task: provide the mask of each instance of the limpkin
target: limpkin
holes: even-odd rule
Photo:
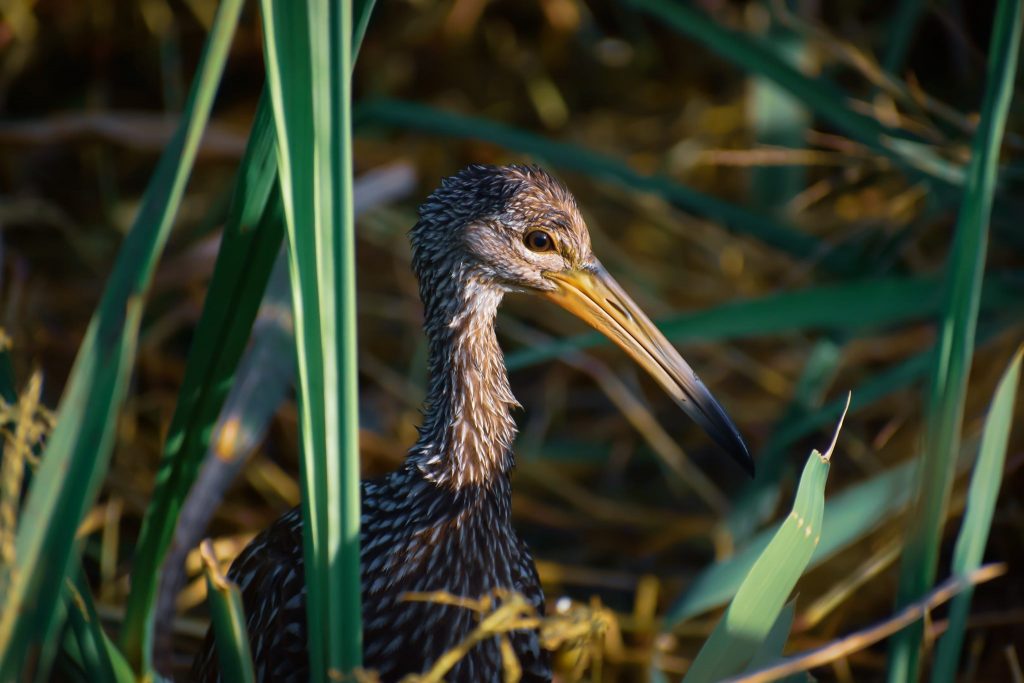
[[[510,474],[516,426],[510,411],[516,406],[493,325],[498,307],[506,292],[533,293],[554,301],[592,325],[628,352],[725,451],[751,472],[753,463],[738,429],[688,365],[593,255],[588,232],[571,193],[539,167],[473,165],[444,180],[419,209],[419,219],[410,234],[429,344],[429,388],[420,435],[400,469],[378,480],[363,480],[361,549],[364,664],[387,682],[424,670],[476,627],[477,615],[463,607],[401,600],[405,593],[441,591],[476,598],[502,587],[522,594],[543,614],[544,600],[531,552],[512,527]],[[228,574],[241,588],[257,678],[262,681],[308,681],[301,513],[295,508],[257,536],[234,562]],[[444,679],[475,683],[501,680],[500,644],[494,639],[476,644]],[[516,631],[510,637],[526,681],[551,681],[550,661],[535,631]],[[211,634],[193,669],[195,680],[219,679]]]

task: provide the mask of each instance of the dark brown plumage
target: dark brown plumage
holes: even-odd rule
[[[400,470],[380,479],[362,482],[362,569],[365,667],[378,671],[383,681],[396,681],[404,674],[422,672],[476,627],[476,615],[465,608],[401,600],[406,592],[443,591],[474,599],[500,588],[522,593],[542,614],[545,603],[531,553],[513,529],[510,515],[512,450],[516,429],[510,410],[518,405],[511,392],[493,323],[500,300],[508,292],[537,292],[573,311],[613,339],[643,365],[715,439],[749,469],[749,454],[735,427],[685,363],[593,257],[588,232],[569,191],[539,168],[472,166],[445,180],[420,208],[420,219],[411,232],[413,266],[419,279],[429,346],[430,383],[421,434]],[[301,515],[295,508],[258,536],[235,561],[228,575],[242,590],[257,676],[262,681],[308,681]],[[452,682],[498,681],[501,677],[501,657],[496,639],[477,644],[445,678]],[[533,629],[513,632],[511,641],[526,682],[551,680],[550,660]],[[194,680],[211,681],[219,679],[212,639],[209,635],[193,669]]]

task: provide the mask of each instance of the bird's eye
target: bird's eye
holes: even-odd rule
[[[524,241],[527,247],[534,252],[546,252],[554,249],[554,241],[548,233],[542,230],[533,230],[526,234]]]

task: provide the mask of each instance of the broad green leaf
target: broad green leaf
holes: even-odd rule
[[[902,607],[922,597],[933,584],[960,439],[965,398],[973,354],[984,272],[991,210],[996,189],[999,155],[1014,85],[1022,26],[1021,0],[1000,0],[996,10],[989,54],[985,95],[973,145],[968,175],[945,275],[939,337],[927,407],[922,467],[917,480],[917,502],[910,521],[901,567],[897,604]],[[892,683],[917,680],[923,626],[918,622],[896,635],[891,641],[888,678]]]
[[[1014,416],[1014,405],[1020,378],[1023,349],[1019,349],[997,386],[982,434],[978,458],[971,478],[966,509],[954,551],[952,567],[955,575],[966,576],[980,567],[992,524],[996,502],[1002,481],[1007,447]],[[952,599],[949,612],[949,627],[939,641],[932,669],[932,683],[952,683],[955,679],[974,587],[969,585]]]
[[[757,653],[775,625],[787,599],[807,566],[821,538],[824,509],[824,490],[828,475],[831,450],[824,456],[816,450],[809,456],[800,480],[792,510],[752,566],[715,629],[688,670],[684,680],[689,683],[711,683],[744,670]]]
[[[361,510],[356,309],[355,247],[351,91],[354,25],[352,4],[321,0],[312,6],[311,18],[313,59],[313,122],[316,129],[315,197],[317,210],[316,237],[318,244],[317,273],[327,285],[319,290],[325,365],[324,387],[327,404],[326,488],[326,509],[317,512],[328,523],[325,541],[327,631],[326,635],[327,671],[349,675],[362,664],[360,530]],[[372,5],[366,1],[364,12],[368,15]]]
[[[65,576],[76,563],[80,547],[74,536],[80,520],[95,498],[112,450],[117,416],[123,401],[135,353],[144,296],[173,223],[213,101],[241,9],[241,0],[225,0],[220,6],[199,65],[180,127],[163,153],[132,228],[121,249],[98,308],[86,332],[58,410],[58,420],[28,494],[15,547],[15,564],[9,568],[9,587],[0,617],[0,680],[19,678],[24,664],[33,661],[40,635],[50,632]]]

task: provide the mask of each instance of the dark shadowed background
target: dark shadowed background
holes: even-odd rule
[[[531,162],[546,166],[576,194],[600,259],[677,345],[736,421],[760,461],[752,484],[622,353],[604,343],[577,351],[552,342],[587,330],[547,303],[510,295],[498,323],[520,403],[514,514],[536,557],[552,610],[563,596],[611,609],[622,639],[607,635],[599,680],[645,681],[651,666],[676,680],[713,626],[719,612],[703,610],[659,636],[695,578],[789,508],[797,474],[812,447],[825,448],[848,389],[854,397],[829,478],[829,497],[877,478],[919,453],[943,280],[961,200],[962,178],[983,97],[994,2],[694,2],[689,11],[797,67],[793,74],[825,78],[834,88],[786,93],[769,74],[752,72],[734,44],[677,31],[666,17],[624,3],[596,1],[385,0],[375,10],[355,70],[355,168],[389,196],[361,213],[357,224],[361,442],[364,475],[393,470],[415,437],[425,380],[425,345],[407,238],[418,202],[444,177],[471,163]],[[205,0],[7,0],[0,9],[0,324],[10,341],[18,389],[41,369],[44,405],[55,407],[90,317],[160,152],[172,134],[216,4]],[[251,3],[238,30],[212,120],[145,311],[135,371],[100,500],[81,528],[86,567],[104,624],[116,633],[126,597],[133,550],[213,264],[233,178],[264,81],[259,15]],[[787,651],[806,650],[892,614],[907,503],[865,488],[854,494],[844,542],[798,584],[797,622]],[[296,409],[288,383],[293,359],[286,341],[246,369],[250,400],[235,403],[242,430],[264,436],[213,514],[208,531],[224,560],[299,498]],[[1010,111],[992,220],[977,343],[964,416],[965,450],[971,455],[996,383],[1021,340],[1024,293],[1024,203],[1021,192],[1024,121],[1017,101]],[[963,659],[969,680],[1010,681],[1024,636],[1022,445],[1019,429],[1012,439],[985,559],[1009,562],[1009,575],[976,589]],[[195,553],[187,558],[166,665],[185,667],[206,627],[205,590]],[[814,671],[818,680],[875,680],[883,675],[886,648],[881,644]],[[966,460],[954,485],[939,578],[946,577],[971,469]],[[249,453],[221,431],[224,461]],[[932,638],[944,627],[941,608],[925,628]],[[287,303],[272,322],[287,329]]]

